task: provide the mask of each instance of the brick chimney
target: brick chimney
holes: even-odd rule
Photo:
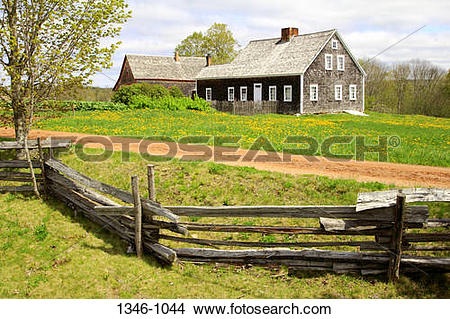
[[[293,37],[298,35],[298,28],[294,28],[290,27],[289,28],[285,28],[281,29],[281,41],[284,42],[289,42],[292,38]]]
[[[210,54],[207,54],[206,57],[206,67],[207,67],[212,65],[212,58]]]
[[[180,62],[180,59],[178,51],[175,51],[174,58],[175,62]]]

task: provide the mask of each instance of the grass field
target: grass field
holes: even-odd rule
[[[216,112],[209,113],[192,111],[181,111],[135,110],[117,112],[78,112],[75,117],[71,114],[40,120],[35,127],[50,130],[107,135],[148,137],[157,135],[170,137],[177,140],[181,137],[196,135],[219,136],[241,136],[239,143],[241,148],[251,148],[259,136],[266,136],[276,151],[282,151],[287,136],[303,135],[313,137],[321,143],[326,138],[336,135],[366,136],[366,144],[376,144],[379,136],[399,136],[402,144],[394,147],[388,144],[388,162],[403,163],[450,167],[450,119],[429,117],[416,115],[396,115],[376,113],[369,113],[370,117],[361,117],[345,114],[323,115],[307,115],[299,117],[279,115],[238,116]],[[335,153],[354,154],[355,142],[350,145],[335,145],[331,150]],[[366,160],[378,160],[377,154],[366,153]],[[320,150],[315,155],[321,155]]]
[[[448,298],[448,275],[409,277],[403,276],[396,286],[386,283],[384,277],[367,277],[318,273],[304,273],[290,274],[283,268],[270,270],[257,267],[222,267],[211,265],[178,264],[170,268],[162,268],[150,257],[140,260],[133,256],[125,254],[127,244],[80,216],[75,217],[70,209],[55,200],[42,201],[20,195],[5,194],[0,196],[0,298]],[[156,167],[157,198],[164,205],[231,205],[354,204],[358,192],[382,190],[390,187],[377,183],[360,183],[349,180],[333,180],[325,177],[309,176],[295,176],[257,171],[250,168],[236,168],[210,163],[172,161],[163,163]],[[78,160],[73,154],[62,154],[62,160],[76,169],[102,181],[126,189],[130,189],[129,176],[135,174],[140,175],[140,183],[144,185],[145,167],[147,163],[135,154],[130,154],[131,162],[121,163],[121,153],[115,153],[110,160],[100,163],[89,163]],[[448,204],[432,205],[431,214],[436,217],[448,217]]]

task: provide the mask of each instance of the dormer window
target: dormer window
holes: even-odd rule
[[[338,48],[338,41],[336,40],[332,40],[332,49],[333,49],[337,50]]]
[[[332,70],[333,68],[333,55],[329,54],[325,54],[325,70]]]

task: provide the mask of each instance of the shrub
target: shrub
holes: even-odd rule
[[[69,111],[74,109],[77,111],[84,111],[107,110],[123,110],[128,107],[124,104],[120,103],[106,102],[82,101],[47,101],[40,104],[38,110],[43,111]]]
[[[112,102],[117,103],[121,103],[129,105],[133,102],[132,101],[133,97],[135,97],[139,95],[143,95],[152,98],[160,98],[171,95],[167,89],[161,85],[157,84],[139,83],[134,83],[136,84],[122,86],[113,94],[112,98]]]
[[[169,92],[171,96],[176,98],[180,98],[184,97],[184,95],[180,88],[176,86],[173,86],[169,88]]]
[[[142,94],[141,87],[139,84],[135,84],[131,85],[124,85],[119,88],[113,95],[111,99],[113,103],[117,103],[130,104],[132,97],[136,96],[137,95]]]
[[[143,84],[139,84],[141,89],[141,94],[145,95],[151,98],[157,99],[158,98],[162,98],[170,95],[168,90],[163,86],[158,84],[151,85],[146,83],[141,83]]]
[[[137,109],[155,109],[175,111],[180,110],[186,110],[213,111],[208,102],[204,100],[197,97],[193,100],[189,98],[185,97],[177,98],[170,96],[166,96],[159,98],[151,98],[143,94],[132,97],[130,105],[130,108]]]

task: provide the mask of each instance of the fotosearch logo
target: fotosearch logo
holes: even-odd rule
[[[87,136],[75,139],[75,154],[81,160],[91,162],[100,162],[108,160],[115,151],[122,151],[122,162],[130,162],[130,152],[138,153],[146,161],[154,161],[157,156],[159,162],[170,161],[175,158],[185,161],[212,161],[221,163],[232,162],[249,162],[284,163],[292,162],[293,156],[301,156],[310,162],[318,161],[317,156],[322,156],[331,161],[348,161],[353,160],[364,161],[367,154],[372,153],[371,160],[375,158],[384,162],[388,160],[388,153],[401,145],[401,139],[397,136],[388,136],[368,137],[361,135],[352,136],[348,135],[338,135],[325,138],[320,141],[316,137],[304,136],[287,136],[281,144],[274,143],[265,136],[258,136],[249,147],[243,148],[243,138],[239,136],[185,136],[178,139],[166,136],[150,136],[138,139],[134,138]]]

